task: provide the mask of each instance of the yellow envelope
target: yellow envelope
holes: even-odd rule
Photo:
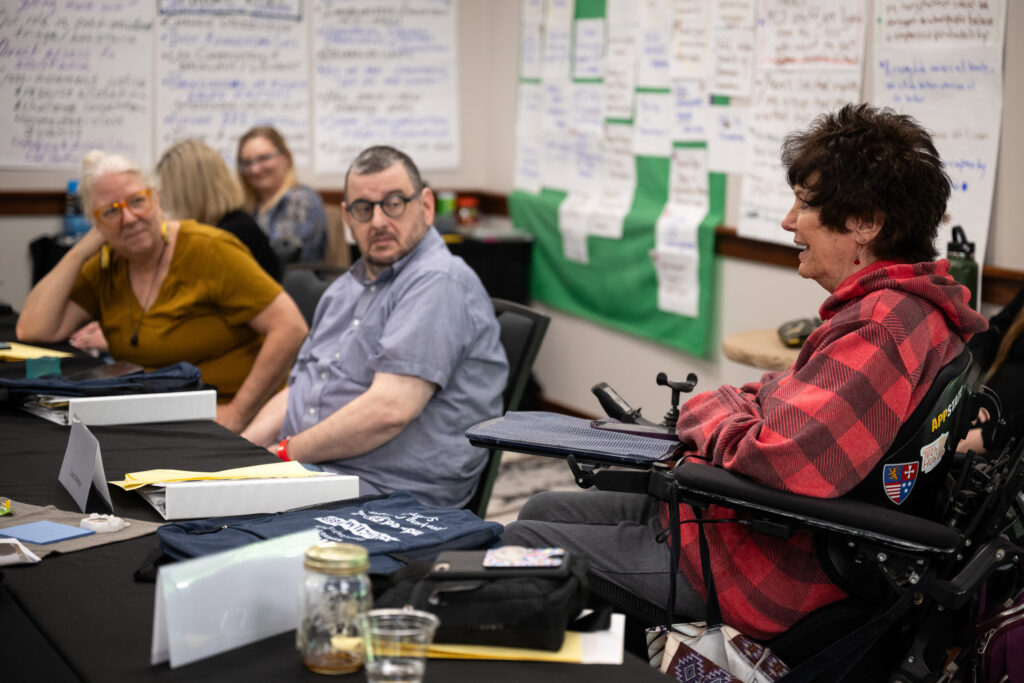
[[[72,353],[60,351],[13,342],[7,342],[11,348],[0,350],[0,360],[9,361],[21,361],[45,357],[55,357],[62,358],[74,356]]]
[[[225,479],[284,478],[293,478],[319,476],[321,473],[308,470],[296,461],[289,461],[236,468],[214,472],[206,472],[163,469],[157,469],[125,474],[124,481],[109,481],[109,483],[128,491],[148,485],[181,481]]]
[[[579,663],[583,662],[580,632],[566,631],[562,648],[556,651],[481,645],[466,645],[433,643],[428,652],[428,658],[505,660],[524,661],[545,661]]]

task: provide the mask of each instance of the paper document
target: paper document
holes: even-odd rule
[[[555,651],[495,646],[432,643],[428,652],[429,658],[506,660],[513,661],[549,661],[588,664],[622,664],[625,618],[623,614],[612,614],[609,630],[586,633],[566,631],[562,649]]]
[[[202,480],[307,477],[322,476],[321,474],[307,469],[297,462],[289,461],[236,468],[214,472],[206,472],[165,469],[157,469],[130,473],[126,473],[124,481],[110,481],[110,483],[129,491],[147,485],[154,485],[172,482]]]
[[[7,342],[10,348],[6,349],[0,350],[0,360],[16,362],[31,359],[46,357],[56,357],[60,358],[71,357],[72,353],[60,351],[13,342]]]

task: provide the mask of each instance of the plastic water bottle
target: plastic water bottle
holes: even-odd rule
[[[967,241],[963,228],[958,225],[953,227],[952,232],[953,239],[948,243],[947,256],[950,263],[949,274],[956,280],[968,288],[970,292],[969,306],[977,310],[978,263],[974,260],[975,243]]]
[[[78,179],[70,179],[67,184],[65,212],[63,219],[63,233],[65,240],[72,243],[76,241],[90,229],[90,223],[83,214],[81,200],[78,191]]]

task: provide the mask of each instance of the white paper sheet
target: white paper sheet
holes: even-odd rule
[[[747,169],[742,181],[740,218],[737,232],[744,237],[786,244],[792,243],[792,236],[781,229],[780,223],[793,202],[792,190],[788,185],[779,155],[783,139],[788,133],[804,128],[822,112],[836,110],[846,104],[860,101],[860,70],[783,72],[775,70],[759,72],[755,81],[754,97],[748,122]]]
[[[665,157],[670,155],[672,147],[673,109],[673,101],[671,93],[663,93],[641,92],[636,95],[636,113],[634,125],[634,138],[633,151],[638,156],[658,156]]]
[[[707,78],[711,74],[712,57],[710,48],[712,19],[713,15],[712,8],[705,0],[675,0],[673,7],[674,16],[670,71],[673,81],[680,79]]]
[[[596,79],[602,77],[604,59],[605,37],[605,20],[602,18],[578,19],[575,25],[575,35],[573,61],[573,74],[575,78],[584,79]]]
[[[672,140],[676,142],[705,141],[709,134],[710,95],[707,88],[707,82],[702,79],[676,80],[672,85],[673,113]]]
[[[174,142],[197,136],[219,152],[231,168],[234,164],[239,137],[255,125],[272,125],[284,135],[296,165],[306,167],[312,165],[312,140],[309,127],[311,81],[309,59],[309,25],[302,20],[305,9],[299,0],[278,2],[276,12],[264,7],[243,9],[239,3],[227,11],[219,0],[199,0],[187,3],[161,3],[158,37],[156,131],[158,156]]]
[[[313,83],[313,122],[316,142],[314,164],[317,173],[344,173],[357,154],[372,143],[394,145],[415,159],[420,169],[456,168],[459,163],[459,103],[456,51],[456,3],[440,3],[429,0],[350,0],[344,3],[316,0],[312,4],[313,51],[316,56]]]
[[[710,107],[708,145],[708,166],[710,171],[715,172],[741,174],[746,170],[747,138],[747,120],[750,107],[730,104],[728,105],[715,105]]]

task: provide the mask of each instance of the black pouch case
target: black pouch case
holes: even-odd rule
[[[396,582],[375,601],[375,607],[402,607],[406,605],[434,613],[441,622],[433,640],[439,643],[475,644],[539,649],[555,651],[561,648],[566,628],[586,604],[588,566],[584,557],[567,554],[560,567],[525,567],[482,567],[482,551],[448,551],[441,553],[433,563],[404,569]]]

